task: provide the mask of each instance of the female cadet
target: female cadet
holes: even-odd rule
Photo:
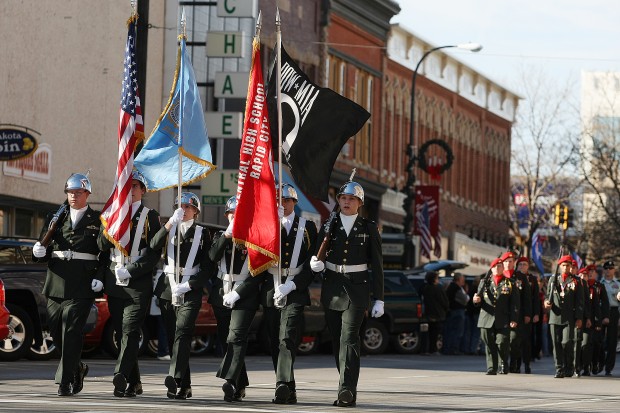
[[[186,399],[192,396],[189,362],[191,341],[197,316],[201,307],[203,290],[208,273],[212,268],[212,264],[208,257],[210,238],[207,228],[196,224],[195,220],[200,212],[200,202],[197,196],[190,192],[182,192],[181,197],[181,207],[175,210],[174,214],[155,236],[151,244],[153,250],[165,248],[165,265],[154,292],[159,299],[159,304],[166,328],[169,346],[172,350],[169,372],[164,384],[167,388],[167,397],[173,399]],[[180,246],[179,275],[177,272],[177,226],[180,226]]]

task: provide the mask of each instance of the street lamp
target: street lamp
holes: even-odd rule
[[[467,43],[465,44],[439,46],[426,51],[418,61],[413,72],[411,92],[411,100],[410,109],[411,123],[409,137],[409,145],[407,148],[406,153],[409,159],[406,167],[407,175],[406,190],[407,196],[403,204],[406,213],[404,221],[405,243],[404,249],[403,266],[405,268],[412,262],[413,244],[412,246],[413,230],[412,226],[413,218],[412,206],[415,199],[415,176],[414,171],[415,163],[417,159],[415,151],[415,116],[414,112],[415,108],[415,89],[418,70],[423,61],[432,53],[440,49],[453,48],[457,48],[474,52],[479,52],[484,47],[477,43]]]

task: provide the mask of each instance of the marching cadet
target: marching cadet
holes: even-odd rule
[[[481,336],[486,348],[487,375],[508,374],[508,361],[510,350],[510,329],[518,328],[519,306],[519,297],[513,281],[509,278],[505,277],[504,266],[501,258],[497,258],[491,263],[490,272],[480,283],[478,289],[473,298],[474,305],[481,307],[478,326],[481,330]]]
[[[512,373],[520,373],[519,361],[521,358],[521,354],[524,337],[527,334],[526,329],[530,327],[531,315],[531,305],[532,301],[531,294],[531,290],[527,278],[527,274],[519,271],[515,271],[516,255],[513,251],[507,251],[501,257],[503,262],[504,270],[503,275],[507,278],[511,279],[519,298],[519,314],[516,327],[511,327],[510,334],[510,363],[509,371]]]
[[[298,201],[297,191],[290,184],[282,184],[282,198],[283,216],[281,220],[281,280],[277,279],[279,272],[278,268],[271,268],[262,275],[265,279],[261,292],[261,300],[267,325],[273,363],[276,374],[275,404],[293,404],[297,402],[294,374],[294,364],[298,341],[302,331],[304,306],[311,304],[308,288],[314,277],[309,265],[310,259],[314,251],[317,231],[314,223],[296,215],[293,209]]]
[[[540,301],[538,280],[533,274],[529,273],[529,258],[525,257],[520,257],[517,261],[516,271],[522,274],[525,274],[530,288],[531,306],[531,312],[532,318],[530,323],[523,325],[521,330],[523,334],[522,341],[522,353],[521,353],[524,364],[524,368],[525,374],[531,374],[532,344],[533,325],[539,322],[541,309]],[[516,371],[520,371],[520,361],[516,367]]]
[[[583,367],[582,360],[582,352],[584,329],[588,328],[589,329],[592,323],[592,319],[591,302],[589,292],[589,287],[586,279],[580,276],[581,272],[579,271],[577,262],[573,258],[572,262],[571,273],[580,285],[581,292],[582,292],[584,307],[584,316],[581,328],[575,327],[575,338],[574,361],[574,375],[580,378]]]
[[[550,279],[544,304],[544,308],[549,310],[549,323],[551,330],[555,368],[556,368],[555,378],[571,377],[574,371],[574,341],[575,327],[582,328],[584,310],[583,295],[580,284],[570,272],[572,265],[572,259],[570,255],[565,255],[558,260],[559,274],[554,274]]]
[[[600,282],[605,288],[607,295],[609,306],[609,322],[604,327],[604,352],[605,356],[604,361],[601,361],[601,372],[604,366],[606,376],[610,376],[615,365],[617,344],[618,340],[618,326],[620,301],[618,295],[620,291],[620,281],[615,278],[615,265],[613,261],[608,261],[603,264],[604,271],[603,273],[604,277]]]
[[[324,262],[313,256],[310,263],[312,270],[318,272],[325,270],[321,295],[321,301],[325,309],[327,325],[333,338],[332,345],[337,367],[340,374],[338,396],[333,406],[351,407],[356,405],[357,389],[360,365],[360,331],[366,312],[369,307],[371,289],[374,301],[371,312],[371,317],[381,317],[384,312],[384,285],[381,243],[381,238],[376,224],[358,214],[364,200],[364,190],[358,182],[348,181],[340,188],[337,197],[340,213],[335,216],[328,233],[322,228],[317,239],[329,242]]]
[[[589,265],[581,269],[579,273],[582,279],[586,281],[585,297],[587,298],[590,317],[586,318],[586,322],[582,330],[582,341],[581,348],[576,348],[576,351],[581,351],[580,363],[576,370],[581,367],[583,370],[582,376],[590,376],[591,372],[592,359],[593,355],[594,336],[596,331],[600,331],[602,323],[600,299],[596,286],[596,266]]]
[[[86,175],[75,173],[66,180],[64,191],[67,195],[69,212],[59,217],[50,242],[46,248],[38,241],[33,247],[34,262],[49,262],[43,292],[47,299],[48,320],[54,343],[61,357],[54,381],[59,385],[57,396],[71,396],[82,391],[84,378],[88,372],[88,366],[80,361],[83,339],[83,329],[97,293],[101,292],[103,288],[102,277],[99,273],[99,251],[97,240],[101,224],[99,218],[100,212],[90,208],[87,200],[92,191],[91,184]],[[43,227],[47,229],[51,220]]]
[[[104,281],[112,325],[116,333],[115,338],[119,353],[115,367],[113,380],[114,388],[113,394],[117,397],[134,397],[143,393],[138,362],[138,357],[141,329],[149,309],[152,295],[152,280],[153,272],[160,258],[160,250],[155,251],[148,248],[152,239],[161,227],[158,212],[143,205],[142,198],[146,191],[146,179],[137,171],[132,171],[131,201],[131,226],[128,256],[124,256],[110,239],[106,237],[102,229],[99,235],[98,246],[109,258]]]
[[[591,370],[592,374],[596,375],[600,372],[604,370],[605,360],[605,329],[609,322],[609,313],[610,311],[608,294],[605,287],[602,282],[598,280],[598,274],[596,271],[597,267],[593,264],[595,282],[594,283],[594,287],[599,298],[599,304],[601,316],[601,324],[600,329],[595,329],[593,337],[592,363]]]
[[[229,334],[232,312],[232,308],[224,304],[223,295],[225,290],[224,281],[225,279],[229,290],[234,283],[239,283],[249,276],[247,257],[247,248],[236,246],[233,258],[232,227],[238,199],[234,196],[226,201],[225,214],[229,222],[228,228],[224,231],[220,231],[215,235],[209,251],[209,258],[218,265],[218,270],[210,279],[209,302],[212,306],[217,322],[217,333],[219,344],[224,353],[227,349],[227,339]],[[243,361],[240,365],[239,377],[233,382],[234,390],[229,401],[241,401],[245,396],[245,389],[249,384],[245,363]],[[231,256],[234,261],[231,268]]]
[[[210,244],[210,236],[207,228],[196,223],[196,218],[200,213],[200,200],[193,192],[181,192],[181,207],[175,202],[176,209],[171,217],[155,236],[151,242],[151,249],[156,250],[164,249],[165,263],[154,292],[159,299],[159,304],[166,329],[171,356],[169,373],[164,382],[167,389],[167,397],[171,399],[186,399],[192,397],[191,380],[189,363],[191,342],[195,326],[195,322],[202,304],[203,289],[209,272],[213,270],[207,251]],[[180,240],[176,239],[180,231]],[[177,248],[180,256],[177,256]]]

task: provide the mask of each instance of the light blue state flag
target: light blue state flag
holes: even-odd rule
[[[203,109],[191,62],[186,53],[185,39],[182,39],[177,56],[177,62],[174,81],[169,100],[153,131],[134,161],[134,166],[147,179],[147,187],[149,191],[157,191],[179,185],[179,161],[182,155],[182,186],[203,178],[213,171],[216,167],[212,163],[212,154],[208,138]]]

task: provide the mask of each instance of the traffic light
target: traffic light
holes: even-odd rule
[[[563,206],[562,217],[562,229],[567,230],[569,221],[569,210],[568,206]]]
[[[567,218],[566,220],[568,229],[569,228],[573,228],[574,226],[574,211],[572,208],[568,208],[567,214]]]
[[[559,203],[555,205],[555,216],[554,223],[556,226],[560,226],[561,225],[563,216],[562,215],[562,207],[560,203]]]

